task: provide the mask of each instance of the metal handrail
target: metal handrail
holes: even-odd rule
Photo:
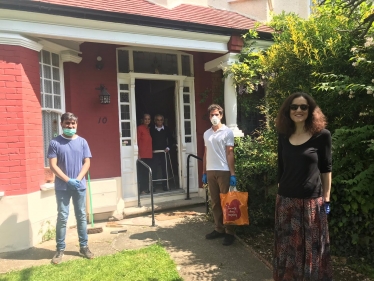
[[[201,161],[203,161],[203,159],[195,155],[191,154],[189,154],[187,158],[187,196],[185,200],[189,200],[191,199],[189,193],[189,158],[192,157],[193,157]]]
[[[149,187],[151,198],[152,218],[152,225],[154,228],[155,224],[154,208],[153,191],[152,173],[152,169],[146,163],[139,159],[137,159],[137,162],[141,163],[141,164],[147,168],[148,168],[149,172]],[[141,206],[140,197],[140,193],[139,180],[138,183],[138,207],[143,207]]]

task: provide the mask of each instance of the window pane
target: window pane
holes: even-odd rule
[[[44,97],[44,107],[47,108],[53,108],[52,99],[52,95],[45,94]]]
[[[130,118],[130,116],[129,105],[121,105],[121,120],[129,120]]]
[[[190,60],[190,56],[186,55],[182,55],[181,57],[182,61],[182,75],[189,76],[191,76]]]
[[[186,143],[190,143],[191,141],[191,137],[185,137],[185,141]]]
[[[44,79],[40,78],[40,91],[42,94],[43,90],[43,80]]]
[[[176,54],[156,53],[151,52],[133,51],[134,59],[134,71],[138,73],[166,74],[171,75],[178,74],[178,69],[177,56]]]
[[[52,68],[53,74],[53,80],[60,81],[59,68],[54,68],[56,67]]]
[[[44,76],[43,75],[42,70],[42,66],[43,65],[39,64],[39,67],[40,77]]]
[[[52,65],[58,67],[59,67],[59,55],[52,53]]]
[[[57,95],[60,95],[60,82],[53,82],[53,93]]]
[[[122,133],[122,137],[131,137],[130,127],[130,123],[128,122],[123,122],[121,123]]]
[[[47,157],[49,144],[52,138],[57,137],[59,133],[59,123],[60,115],[56,113],[43,111],[42,114],[42,123],[43,133],[44,155],[44,163],[45,167],[49,167],[49,161]]]
[[[44,80],[44,93],[52,93],[52,84],[50,80]]]
[[[188,95],[183,95],[183,102],[186,103],[190,103],[190,96]]]
[[[188,87],[183,87],[183,92],[188,93],[190,92],[190,88]]]
[[[129,102],[129,93],[122,93],[121,91],[120,96],[120,102]]]
[[[129,55],[127,50],[118,50],[118,68],[119,73],[128,73],[129,71]]]
[[[120,84],[120,90],[129,90],[129,85],[127,84]]]
[[[185,126],[185,135],[191,135],[191,123],[190,121],[186,121],[184,122]]]
[[[50,52],[46,51],[43,50],[42,53],[42,61],[45,65],[46,64],[50,65],[51,64],[50,57]]]
[[[51,67],[47,65],[43,65],[43,74],[44,76],[42,77],[49,79],[53,78],[51,76]]]
[[[190,114],[190,106],[188,105],[186,106],[185,104],[184,109],[184,118],[187,119],[191,119]]]
[[[59,96],[54,96],[54,108],[57,109],[61,109],[61,97]]]

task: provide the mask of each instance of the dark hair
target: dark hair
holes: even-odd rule
[[[69,112],[67,112],[61,115],[61,123],[66,120],[73,120],[77,122],[78,121],[78,117],[76,117],[73,113]]]
[[[310,132],[312,134],[319,132],[326,127],[327,122],[325,117],[321,110],[318,106],[313,98],[309,95],[305,93],[301,92],[297,92],[290,95],[283,103],[278,113],[276,120],[276,128],[279,133],[289,137],[295,132],[296,128],[294,123],[290,117],[290,106],[295,98],[302,97],[306,99],[309,106],[308,111],[308,116],[305,122],[305,130]]]
[[[216,104],[213,104],[209,106],[208,109],[208,114],[210,114],[210,112],[214,110],[218,110],[220,115],[223,115],[223,109],[220,105]]]

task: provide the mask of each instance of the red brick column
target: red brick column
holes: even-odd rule
[[[41,106],[40,105],[40,85],[38,52],[23,47],[6,45],[0,45],[0,191],[5,191],[5,196],[26,194],[39,190],[40,184],[44,182],[43,140]]]

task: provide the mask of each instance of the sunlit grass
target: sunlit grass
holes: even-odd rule
[[[139,250],[124,251],[111,255],[99,257],[92,260],[82,259],[66,261],[58,265],[45,265],[12,272],[0,275],[0,280],[15,281],[22,281],[26,280],[30,281],[61,280],[77,280],[81,281],[90,280],[120,280],[139,281],[143,280],[152,281],[182,281],[183,279],[179,276],[174,263],[167,252],[161,245],[156,244]]]

